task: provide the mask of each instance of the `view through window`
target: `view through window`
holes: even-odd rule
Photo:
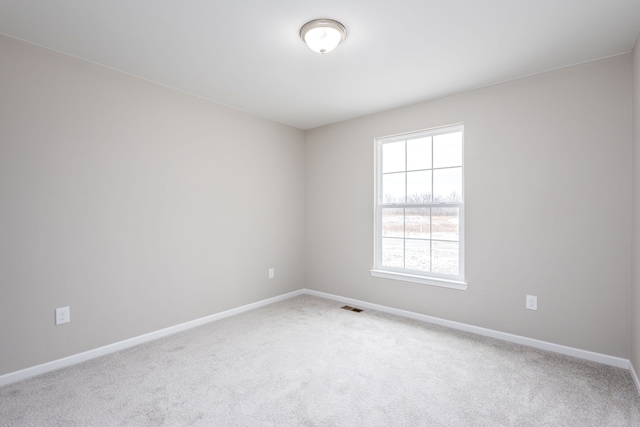
[[[463,157],[463,126],[459,125],[376,140],[377,151],[376,240],[374,272],[399,273],[402,280],[408,277],[432,279],[441,281],[464,282],[463,249],[464,212]]]

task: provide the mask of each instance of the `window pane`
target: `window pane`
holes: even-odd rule
[[[433,137],[433,167],[437,168],[455,166],[462,166],[462,132],[455,132],[441,135],[437,135]]]
[[[430,240],[406,240],[406,261],[405,268],[415,270],[430,271]]]
[[[432,137],[425,137],[409,140],[407,142],[407,170],[431,169],[431,143]]]
[[[396,172],[405,170],[405,141],[400,141],[396,142],[383,144],[382,149],[382,167],[383,173]]]
[[[406,208],[405,227],[406,237],[419,238],[430,238],[430,208]]]
[[[430,202],[432,197],[432,170],[427,171],[411,172],[407,172],[407,202],[412,203],[421,203]]]
[[[383,196],[382,203],[405,203],[405,172],[401,173],[395,173],[383,175],[383,182],[382,184],[383,190],[382,194]]]
[[[433,181],[434,201],[439,202],[462,202],[462,167],[456,168],[437,170],[433,170]]]
[[[411,133],[393,137],[376,139],[379,158],[376,181],[378,188],[376,223],[375,268],[391,272],[406,272],[408,276],[397,276],[402,280],[413,280],[410,276],[438,279],[459,279],[464,267],[461,263],[461,251],[464,246],[463,201],[463,155],[463,127],[459,125]]]
[[[452,275],[459,275],[459,244],[454,242],[448,242],[432,241],[432,272],[436,273]]]
[[[452,208],[432,208],[432,215],[433,238],[443,240],[459,241],[459,208],[456,207]]]
[[[404,209],[388,208],[382,208],[382,235],[385,237],[404,237]]]
[[[382,266],[404,268],[404,239],[384,238],[382,240]]]

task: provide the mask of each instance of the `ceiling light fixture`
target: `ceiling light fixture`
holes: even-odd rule
[[[347,37],[346,28],[340,22],[329,19],[317,19],[307,23],[301,28],[300,33],[301,37],[311,50],[322,54],[330,52],[338,46]]]

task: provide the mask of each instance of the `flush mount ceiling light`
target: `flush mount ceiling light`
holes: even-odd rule
[[[317,19],[307,23],[301,28],[300,33],[301,37],[311,50],[322,54],[330,52],[338,46],[346,37],[346,28],[339,22],[329,19]]]

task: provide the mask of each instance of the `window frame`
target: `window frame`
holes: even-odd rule
[[[465,176],[464,142],[465,136],[463,123],[450,125],[376,138],[374,140],[375,156],[374,215],[374,267],[370,272],[372,276],[396,280],[406,281],[449,288],[461,290],[467,290],[467,285],[465,278]],[[383,171],[382,166],[382,148],[383,144],[445,134],[454,132],[462,132],[462,156],[461,160],[462,186],[462,196],[460,202],[439,202],[407,203],[384,203],[382,192]],[[459,264],[458,275],[450,275],[386,266],[382,266],[382,208],[440,208],[455,207],[459,208]],[[407,173],[406,166],[406,150],[405,153],[405,173]],[[431,171],[441,169],[435,168],[431,164]],[[402,236],[403,241],[406,242],[406,236]],[[430,237],[430,241],[439,241]],[[433,144],[431,148],[433,156]]]

